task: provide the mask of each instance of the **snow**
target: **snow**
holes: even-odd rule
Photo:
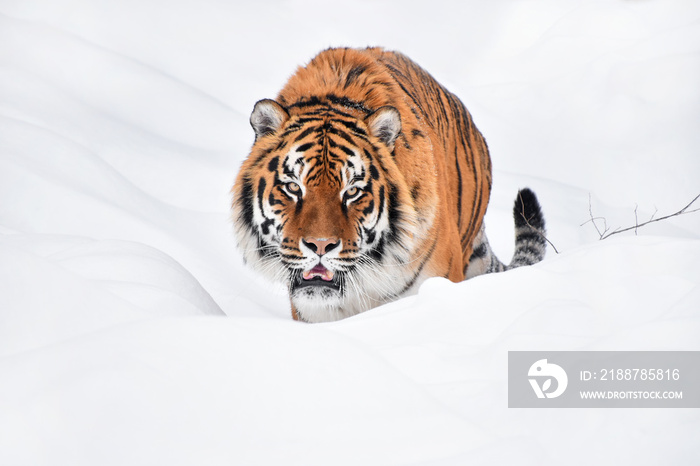
[[[507,409],[507,352],[515,350],[700,350],[700,213],[690,213],[600,241],[589,215],[604,217],[611,230],[641,221],[675,212],[700,193],[700,131],[700,3],[678,0],[400,1],[337,3],[308,0],[253,2],[134,0],[0,0],[0,465],[247,464],[351,465],[572,464],[697,464],[700,415],[696,409]],[[285,290],[247,270],[236,251],[228,212],[230,187],[254,137],[247,120],[256,100],[274,96],[294,69],[325,47],[379,45],[405,52],[464,100],[490,145],[494,168],[493,195],[486,219],[491,245],[504,261],[513,253],[511,206],[518,187],[533,187],[543,205],[553,249],[539,265],[453,284],[440,278],[427,281],[418,294],[339,322],[311,326],[291,321]]]

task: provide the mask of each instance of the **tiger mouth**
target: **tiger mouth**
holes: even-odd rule
[[[321,278],[321,280],[329,282],[333,280],[334,272],[327,269],[326,267],[319,263],[310,270],[308,271],[304,271],[302,275],[302,280],[309,281],[307,280],[312,280],[315,278]]]
[[[335,273],[319,263],[310,270],[302,272],[302,274],[298,275],[292,286],[297,289],[308,287],[326,287],[339,290],[340,286],[336,278]]]

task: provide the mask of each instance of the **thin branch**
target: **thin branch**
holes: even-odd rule
[[[592,222],[596,228],[596,230],[600,236],[600,240],[608,239],[612,235],[628,231],[634,230],[636,235],[638,229],[649,224],[685,214],[696,212],[700,211],[700,207],[691,210],[687,210],[700,198],[700,193],[693,200],[680,210],[671,214],[661,217],[655,218],[658,208],[654,213],[649,220],[640,224],[637,218],[637,209],[635,206],[635,225],[627,228],[616,228],[613,232],[608,233],[607,225],[605,225],[605,230],[602,234],[595,223],[595,219],[600,219],[600,217],[593,217],[592,210],[590,203],[590,193],[589,196],[589,214],[591,218],[580,226],[584,225],[587,223]],[[605,220],[603,217],[602,219],[605,224]]]
[[[594,217],[592,211],[592,206],[591,195],[589,192],[589,220],[579,225],[582,226],[588,223],[592,223],[596,230],[599,235],[599,239],[603,239],[604,235],[609,231],[605,217]],[[602,220],[604,229],[602,234],[595,220]]]
[[[650,221],[654,219],[655,216],[658,212],[658,207],[657,209],[655,205],[655,211],[652,215],[651,214]]]

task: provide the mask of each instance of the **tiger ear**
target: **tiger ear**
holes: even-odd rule
[[[257,139],[265,135],[273,133],[280,129],[283,124],[290,116],[283,107],[275,101],[270,99],[263,99],[256,103],[250,118],[250,123],[254,130]]]
[[[378,109],[367,117],[365,121],[372,135],[378,138],[387,146],[390,151],[393,151],[395,141],[401,131],[401,118],[397,109],[391,106],[383,106]]]

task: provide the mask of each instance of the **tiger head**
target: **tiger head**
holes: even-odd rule
[[[273,279],[284,282],[288,287],[295,317],[311,322],[337,320],[360,312],[392,299],[402,292],[411,278],[404,265],[410,261],[412,241],[420,234],[413,201],[391,156],[395,142],[401,131],[401,119],[397,109],[387,106],[375,110],[353,109],[316,99],[284,107],[275,101],[266,99],[256,103],[250,119],[256,138],[250,155],[243,165],[233,189],[233,214],[236,236],[246,262]]]

